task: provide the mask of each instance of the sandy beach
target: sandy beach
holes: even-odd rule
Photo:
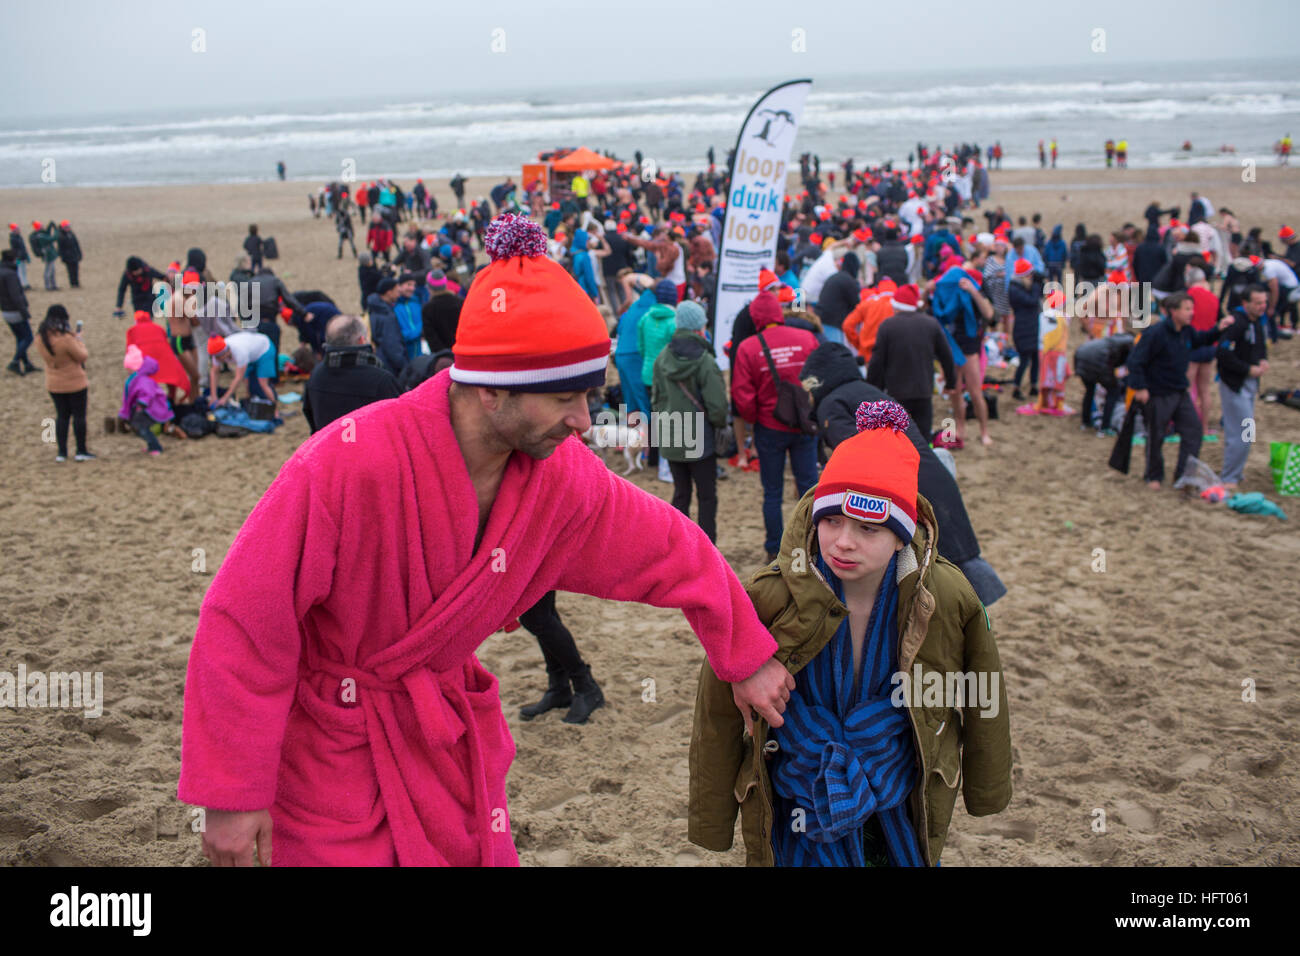
[[[972,444],[957,454],[957,475],[983,550],[1010,590],[990,611],[1006,674],[1015,758],[1013,803],[993,818],[954,817],[943,865],[1298,865],[1300,857],[1295,741],[1300,730],[1300,599],[1293,574],[1300,565],[1300,499],[1277,497],[1268,472],[1268,441],[1300,439],[1300,413],[1260,402],[1258,435],[1241,490],[1265,492],[1291,514],[1287,523],[1150,491],[1105,467],[1110,445],[1068,419],[1021,418],[1006,393],[989,450]],[[165,455],[151,460],[136,436],[104,435],[100,422],[120,405],[126,321],[112,318],[113,298],[126,256],[139,255],[158,268],[199,245],[218,279],[227,277],[251,221],[279,242],[277,273],[292,290],[322,289],[347,311],[359,307],[354,259],[336,259],[333,224],[308,213],[307,196],[318,184],[292,182],[250,185],[78,189],[53,187],[0,191],[5,221],[70,220],[85,253],[80,290],[41,291],[40,268],[29,269],[33,327],[55,301],[84,323],[89,352],[91,464],[57,463],[41,432],[54,410],[41,375],[0,377],[1,479],[8,490],[0,507],[0,669],[103,671],[103,716],[91,719],[74,710],[0,710],[0,865],[205,865],[190,808],[175,799],[186,664],[202,598],[242,522],[309,429],[299,413],[271,436],[165,442]],[[528,632],[497,633],[478,652],[496,675],[519,751],[508,782],[514,833],[524,865],[739,865],[743,849],[713,855],[686,842],[687,758],[695,684],[703,653],[680,612],[561,594],[558,605],[609,700],[586,727],[564,725],[558,712],[521,723],[517,711],[546,687],[541,654]],[[1149,200],[1185,208],[1194,189],[1270,236],[1300,208],[1300,170],[1260,166],[1256,182],[1243,182],[1240,169],[992,172],[992,202],[1016,217],[1041,211],[1044,228],[1083,221],[1097,233],[1140,219]],[[758,474],[734,474],[720,485],[719,547],[743,580],[763,559]],[[1300,385],[1300,341],[1271,348],[1266,388]],[[646,470],[630,480],[666,500],[672,490]],[[432,184],[444,212],[453,199],[444,181]],[[1079,408],[1083,389],[1072,377],[1067,402]],[[1223,444],[1211,444],[1204,457],[1218,468]],[[485,194],[493,182],[473,180],[466,195]],[[1246,680],[1256,684],[1257,701],[1241,700]],[[281,350],[292,351],[296,333],[286,326]],[[654,680],[655,702],[642,700],[646,678]],[[1098,809],[1105,811],[1106,833],[1093,832]],[[1105,572],[1094,571],[1097,549],[1105,549]]]

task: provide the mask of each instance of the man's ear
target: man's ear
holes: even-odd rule
[[[482,386],[476,386],[475,389],[478,395],[481,405],[486,411],[495,412],[501,407],[508,393],[503,390]]]

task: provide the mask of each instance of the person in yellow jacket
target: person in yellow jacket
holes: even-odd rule
[[[571,191],[574,198],[583,210],[588,209],[588,197],[590,193],[590,184],[583,174],[579,172],[575,174],[570,184]]]

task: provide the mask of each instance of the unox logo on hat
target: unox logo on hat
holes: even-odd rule
[[[858,492],[846,492],[842,505],[842,512],[847,516],[858,520],[875,523],[883,523],[888,517],[890,504],[889,499]]]

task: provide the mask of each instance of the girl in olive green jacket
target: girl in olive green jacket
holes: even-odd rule
[[[797,680],[779,729],[755,718],[750,736],[729,691],[705,663],[698,691],[690,757],[690,840],[713,851],[730,849],[738,808],[750,865],[936,865],[961,785],[968,813],[978,816],[999,812],[1009,803],[1011,756],[1007,696],[987,614],[959,569],[934,553],[938,530],[929,503],[917,495],[918,454],[905,435],[906,412],[894,402],[863,403],[858,412],[859,434],[838,445],[816,488],[806,494],[786,531],[778,559],[753,577],[746,588],[757,611],[778,642],[777,656]]]

